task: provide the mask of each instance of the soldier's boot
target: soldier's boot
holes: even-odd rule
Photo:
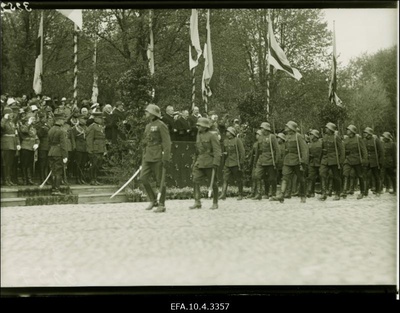
[[[354,177],[350,177],[349,180],[349,190],[348,194],[353,195],[354,193],[355,183],[355,179]]]
[[[200,185],[198,183],[194,183],[194,198],[195,202],[194,205],[190,206],[189,209],[200,209],[202,205],[201,206],[200,195]]]
[[[289,199],[291,198],[292,192],[292,188],[293,182],[292,184],[292,179],[290,179],[287,183],[286,191],[283,194],[284,198]]]
[[[366,182],[363,178],[359,178],[359,182],[360,192],[358,196],[357,197],[358,201],[360,199],[363,199],[365,192],[367,185],[366,187]]]
[[[218,187],[213,187],[213,203],[211,207],[209,208],[212,210],[218,209]]]
[[[320,195],[319,200],[324,201],[327,199],[326,188],[326,178],[322,178],[321,176],[321,197]]]
[[[278,196],[272,197],[271,197],[270,201],[278,201],[282,203],[284,202],[285,195],[284,197],[284,195],[286,191],[288,185],[286,180],[282,180],[281,185],[281,192]]]
[[[243,199],[243,183],[244,182],[240,181],[238,183],[238,192],[239,192],[237,200],[239,200],[239,201]]]
[[[228,185],[227,181],[224,181],[223,184],[222,188],[222,192],[219,198],[221,200],[225,200],[226,198],[226,196]]]
[[[166,187],[165,185],[161,190],[161,196],[159,200],[159,203],[157,209],[153,212],[157,213],[161,213],[166,211],[165,203]]]
[[[264,199],[269,199],[270,184],[268,180],[264,180],[264,195],[261,197]]]
[[[341,197],[346,198],[347,196],[348,185],[349,181],[349,177],[344,177],[344,180],[343,187],[342,191],[340,195]]]
[[[276,197],[277,191],[277,185],[276,181],[272,183],[271,186],[271,198],[274,197]]]
[[[27,171],[27,181],[28,185],[35,185],[35,184],[32,179],[32,170],[28,168]]]
[[[150,203],[149,204],[145,209],[148,210],[150,210],[157,206],[159,206],[158,205],[155,194],[152,188],[149,183],[144,183],[143,186],[144,188]]]
[[[255,185],[256,183],[255,191],[256,189],[256,193],[255,196],[251,199],[254,200],[260,200],[262,199],[261,192],[261,182],[260,180],[256,180]]]
[[[308,181],[307,186],[307,192],[306,196],[309,198],[313,197],[314,196],[313,193],[312,186],[313,188],[313,183],[312,181]]]
[[[251,193],[245,198],[253,198],[256,194],[256,184],[255,180],[252,180]]]

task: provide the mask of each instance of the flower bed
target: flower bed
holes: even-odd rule
[[[59,196],[43,196],[27,197],[26,200],[26,206],[43,205],[65,204],[78,204],[78,195],[61,195]]]

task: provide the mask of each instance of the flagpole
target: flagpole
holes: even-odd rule
[[[267,72],[266,81],[267,88],[266,90],[267,100],[266,98],[267,110],[267,120],[269,120],[270,110],[270,89],[269,91],[270,84],[269,79],[270,81],[270,64],[269,59],[270,51],[269,32],[269,28],[267,23],[267,33],[266,39],[267,41],[267,69],[266,74]],[[268,23],[271,23],[269,11],[268,10],[268,15],[267,22]]]
[[[153,26],[152,22],[153,16],[153,11],[151,8],[149,11],[149,36],[150,40],[149,47],[150,51],[149,56],[149,67],[151,76],[155,75],[154,74],[154,45]],[[151,95],[153,102],[154,100],[155,94],[155,90],[153,86]]]
[[[44,49],[43,51],[44,43],[44,14],[42,9],[41,16],[41,24],[43,28],[42,29],[42,34],[40,44],[40,48],[42,61],[40,65],[40,77],[42,88],[41,88],[43,92],[43,63]]]
[[[93,71],[94,69],[93,78],[92,99],[92,102],[95,103],[97,102],[98,94],[98,84],[97,65],[97,37],[95,37],[94,44],[93,63]]]
[[[78,28],[76,24],[74,22],[74,85],[73,90],[74,88],[73,96],[75,105],[77,105],[78,85]]]

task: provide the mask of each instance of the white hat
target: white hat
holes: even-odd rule
[[[39,110],[37,109],[39,108],[35,105],[31,105],[31,111]]]
[[[94,103],[91,107],[91,108],[95,108],[99,106],[99,103]]]
[[[64,96],[61,100],[62,101],[66,101],[67,100]]]
[[[8,98],[7,103],[7,105],[11,105],[17,101],[13,98]]]
[[[44,100],[47,101],[51,100],[51,98],[47,96],[46,97],[45,95]],[[64,97],[64,99],[65,99],[65,98]]]

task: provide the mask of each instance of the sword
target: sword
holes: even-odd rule
[[[215,167],[214,169],[213,167],[212,172],[211,180],[208,192],[208,197],[211,198],[212,191],[212,187],[214,182],[215,174]]]
[[[162,169],[162,174],[161,178],[160,189],[157,195],[157,202],[159,202],[161,197],[162,190],[165,184],[165,180],[166,170],[164,166]]]
[[[138,175],[142,168],[142,166],[139,167],[139,168],[129,180],[117,191],[110,197],[110,199],[112,198],[125,188],[134,178]]]
[[[53,171],[50,171],[47,177],[39,187],[39,188],[43,188],[43,187],[51,176],[52,172]]]

